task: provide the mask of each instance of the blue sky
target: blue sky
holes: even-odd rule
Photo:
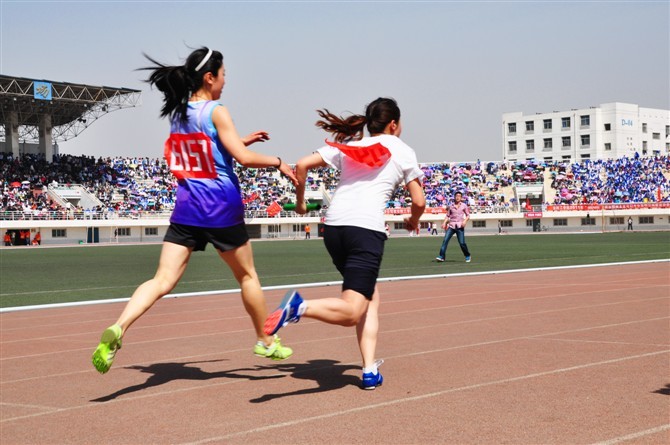
[[[628,102],[651,108],[670,108],[670,1],[401,1],[238,2],[220,1],[60,1],[0,0],[0,73],[12,76],[142,89],[142,106],[107,114],[74,139],[60,144],[60,153],[160,157],[169,124],[158,117],[162,96],[142,81],[146,74],[135,69],[146,65],[142,51],[167,64],[181,64],[192,47],[209,46],[223,52],[228,81],[220,101],[228,106],[241,135],[261,128],[270,132],[271,140],[251,148],[293,162],[321,146],[327,134],[315,127],[316,109],[325,108],[337,113],[363,112],[365,104],[382,95],[396,98],[402,110],[403,139],[416,150],[419,162],[497,160],[502,158],[501,113],[515,111],[530,113],[588,107],[611,102]]]

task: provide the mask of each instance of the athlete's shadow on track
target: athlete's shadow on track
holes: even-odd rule
[[[338,365],[339,362],[335,360],[311,360],[306,363],[299,363],[279,364],[271,366],[258,367],[262,369],[273,369],[282,372],[290,372],[293,378],[309,380],[313,380],[318,386],[284,393],[274,394],[267,394],[249,401],[252,403],[260,403],[283,397],[310,394],[340,389],[350,385],[360,386],[361,382],[359,378],[351,375],[345,375],[345,372],[351,370],[361,371],[360,366],[346,365]]]
[[[286,376],[282,375],[274,375],[264,376],[244,374],[240,373],[242,371],[259,371],[263,367],[245,368],[214,372],[206,372],[198,367],[188,365],[203,363],[210,363],[224,361],[222,360],[210,360],[206,361],[200,361],[180,363],[158,363],[146,366],[137,365],[124,367],[124,369],[134,369],[146,373],[153,374],[143,383],[127,387],[109,395],[91,400],[93,402],[103,402],[111,400],[123,395],[168,383],[175,380],[207,380],[224,378],[237,379],[258,380],[282,378]]]

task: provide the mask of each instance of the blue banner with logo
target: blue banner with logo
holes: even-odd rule
[[[49,101],[52,100],[52,84],[48,82],[42,82],[34,81],[34,99],[47,100]]]

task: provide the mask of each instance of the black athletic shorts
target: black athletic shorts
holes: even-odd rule
[[[342,290],[353,290],[363,295],[368,301],[372,299],[382,259],[384,248],[384,243],[387,239],[386,234],[379,232],[354,226],[334,226],[324,225],[324,242],[334,264],[343,277]]]
[[[224,252],[236,249],[250,240],[244,223],[234,226],[223,228],[207,228],[171,223],[164,238],[164,242],[169,242],[187,247],[192,247],[194,251],[204,251],[207,243],[211,243],[218,251]]]

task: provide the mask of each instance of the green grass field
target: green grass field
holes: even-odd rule
[[[648,260],[670,258],[670,232],[637,232],[632,233],[471,236],[466,239],[473,256],[472,263],[465,264],[455,237],[451,240],[445,263],[438,263],[434,260],[443,237],[391,238],[387,243],[380,277],[387,277],[443,274]],[[7,307],[129,297],[138,285],[153,276],[159,257],[160,245],[107,246],[47,248],[4,249],[0,251],[0,307]],[[258,241],[253,243],[255,263],[263,286],[294,284],[341,280],[320,240],[292,240],[288,241]],[[174,293],[235,289],[239,286],[213,248],[208,246],[207,251],[193,254],[188,269]]]

